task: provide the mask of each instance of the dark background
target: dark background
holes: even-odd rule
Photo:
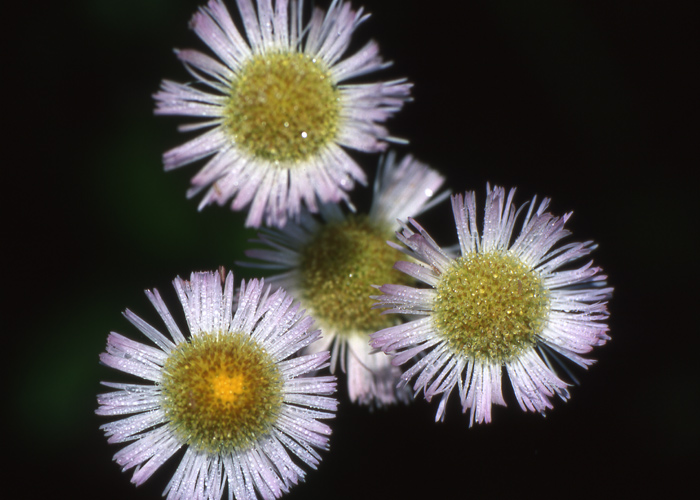
[[[698,87],[689,79],[698,57],[690,49],[691,34],[697,31],[691,13],[672,2],[525,2],[501,0],[452,2],[364,0],[373,16],[356,35],[359,44],[374,37],[395,65],[375,78],[407,77],[415,83],[414,99],[390,124],[393,134],[411,139],[408,151],[444,172],[453,191],[476,190],[483,201],[486,182],[519,187],[519,204],[536,195],[553,197],[552,212],[575,211],[569,226],[577,240],[593,239],[601,244],[594,257],[616,289],[610,305],[612,342],[592,353],[600,361],[587,371],[575,371],[581,380],[568,403],[557,402],[546,418],[522,412],[511,396],[509,408],[495,408],[493,424],[470,428],[455,399],[450,402],[445,423],[433,423],[436,405],[424,402],[372,413],[349,404],[343,390],[330,448],[318,470],[286,498],[467,498],[518,496],[603,498],[654,492],[674,496],[689,482],[690,458],[698,455],[698,334],[696,281],[698,277],[697,177],[697,115],[689,109]],[[224,266],[234,268],[239,279],[253,274],[235,266],[254,232],[242,230],[244,215],[213,206],[197,213],[197,200],[185,200],[185,191],[198,166],[164,174],[160,154],[186,139],[174,129],[181,119],[154,118],[152,97],[163,77],[183,82],[189,78],[171,51],[173,47],[205,48],[186,25],[201,0],[85,1],[34,3],[5,12],[3,67],[6,181],[3,198],[10,301],[3,300],[3,335],[9,395],[3,402],[4,432],[10,440],[3,454],[14,466],[8,471],[21,491],[5,498],[158,498],[176,465],[174,461],[138,490],[110,459],[119,447],[108,445],[97,427],[105,420],[94,415],[100,380],[118,380],[120,375],[97,364],[109,330],[139,337],[119,312],[128,307],[152,322],[158,320],[142,291],[157,286],[175,311],[177,302],[169,282],[177,275]],[[450,210],[446,204],[420,219],[442,244],[456,243]],[[373,176],[377,157],[352,153]],[[369,190],[355,192],[361,203]]]

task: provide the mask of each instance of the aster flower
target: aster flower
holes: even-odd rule
[[[327,449],[330,428],[317,420],[334,417],[337,401],[329,396],[335,389],[335,377],[308,375],[328,365],[329,352],[321,352],[296,358],[292,356],[318,338],[320,331],[310,331],[314,319],[304,315],[283,290],[273,292],[260,281],[242,282],[235,307],[233,274],[227,274],[222,292],[223,273],[192,273],[190,280],[175,279],[174,285],[183,308],[190,334],[188,339],[180,330],[157,290],[146,294],[163,320],[171,338],[160,332],[130,311],[125,312],[126,318],[154,343],[157,348],[131,340],[117,333],[109,334],[106,351],[100,357],[102,364],[147,380],[152,384],[102,383],[116,390],[98,396],[98,415],[117,416],[121,419],[101,426],[110,443],[132,442],[116,453],[114,459],[124,470],[136,468],[131,482],[140,485],[181,448],[185,449],[180,464],[165,490],[168,499],[220,499],[227,484],[230,499],[278,498],[306,475],[297,461],[315,468],[321,458],[314,449]]]
[[[429,400],[441,394],[435,421],[443,419],[448,397],[457,386],[463,410],[470,409],[470,423],[490,422],[492,404],[506,405],[501,390],[502,368],[506,370],[519,405],[524,410],[543,412],[552,406],[549,398],[555,394],[565,400],[569,397],[566,383],[555,373],[547,355],[560,355],[585,368],[593,362],[581,356],[609,340],[606,301],[613,289],[602,287],[606,278],[591,262],[572,270],[568,264],[589,254],[596,246],[591,241],[554,247],[563,238],[571,234],[563,226],[572,213],[557,218],[546,211],[550,200],[545,198],[535,210],[536,198],[516,210],[513,204],[514,191],[488,187],[482,235],[478,232],[475,193],[469,192],[451,197],[462,257],[454,259],[443,251],[417,222],[411,219],[397,235],[406,253],[421,262],[397,262],[395,268],[432,288],[415,288],[399,284],[386,284],[378,288],[384,295],[374,296],[377,308],[389,308],[384,312],[423,316],[418,319],[378,331],[371,336],[371,345],[392,356],[394,365],[399,366],[411,361],[411,365],[402,375],[402,383],[406,384],[415,377],[414,390]],[[520,233],[513,242],[514,226],[527,206]]]
[[[410,85],[403,80],[360,84],[344,83],[349,80],[385,68],[391,63],[382,62],[376,42],[371,41],[355,53],[344,58],[354,31],[369,16],[351,9],[350,3],[334,0],[326,13],[316,7],[306,25],[302,23],[303,1],[281,0],[257,0],[255,9],[252,0],[236,0],[246,36],[239,31],[222,1],[212,0],[192,17],[191,27],[216,55],[219,61],[196,50],[179,50],[177,55],[195,79],[195,85],[163,81],[160,91],[153,97],[157,100],[156,114],[190,116],[206,119],[180,128],[184,131],[210,128],[198,137],[164,154],[165,170],[177,168],[207,157],[211,157],[192,181],[189,197],[209,187],[200,204],[201,208],[213,202],[223,205],[230,201],[233,211],[251,206],[245,225],[258,227],[264,219],[267,225],[284,226],[288,217],[297,218],[304,203],[311,212],[316,212],[318,199],[321,203],[345,201],[355,182],[366,183],[365,173],[342,147],[368,152],[384,151],[388,141],[396,141],[381,124],[398,111],[409,98]]]
[[[400,373],[383,354],[370,354],[369,335],[378,329],[400,322],[400,318],[384,316],[372,310],[371,286],[393,280],[411,282],[391,267],[402,254],[386,244],[398,227],[396,218],[419,214],[446,198],[449,194],[435,195],[445,179],[440,174],[409,156],[396,163],[394,154],[390,153],[380,166],[374,188],[374,198],[368,214],[346,214],[335,204],[322,205],[319,219],[304,211],[299,223],[290,223],[281,230],[269,229],[261,233],[259,241],[268,248],[248,250],[245,255],[264,262],[254,265],[278,271],[268,281],[285,288],[314,316],[323,333],[323,339],[306,350],[331,349],[331,372],[339,367],[346,374],[350,400],[372,406],[381,406],[410,399],[410,391],[396,388]]]

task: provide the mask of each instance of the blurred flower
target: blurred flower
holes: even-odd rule
[[[384,151],[387,141],[396,141],[381,124],[401,108],[408,99],[411,85],[402,80],[376,83],[349,84],[341,82],[385,68],[391,63],[382,62],[377,45],[373,40],[352,55],[342,59],[350,44],[353,32],[367,17],[361,10],[353,11],[348,3],[334,0],[326,13],[316,7],[307,24],[302,23],[302,2],[283,0],[257,0],[257,10],[251,0],[237,0],[246,38],[238,31],[222,1],[213,0],[195,14],[191,22],[192,29],[212,50],[219,60],[194,50],[179,50],[177,55],[195,79],[195,85],[163,81],[161,89],[154,97],[157,101],[156,114],[191,116],[207,120],[181,127],[183,131],[211,128],[198,137],[165,153],[164,160],[166,171],[212,156],[192,181],[189,197],[209,187],[200,204],[200,208],[213,202],[223,205],[230,200],[233,211],[251,206],[245,225],[257,227],[265,220],[267,225],[284,226],[288,217],[298,218],[303,202],[312,213],[317,211],[317,198],[323,203],[345,201],[356,180],[366,184],[365,173],[342,147],[368,152]]]
[[[516,210],[512,204],[514,189],[506,196],[504,188],[488,188],[482,236],[477,230],[475,194],[471,192],[451,197],[462,257],[454,259],[446,254],[413,219],[397,236],[406,247],[405,252],[422,263],[398,262],[395,268],[433,287],[420,289],[394,284],[382,285],[375,307],[388,308],[387,313],[411,314],[425,317],[407,323],[386,328],[372,335],[371,345],[391,355],[393,364],[399,366],[413,359],[414,363],[402,376],[403,384],[417,376],[414,386],[416,393],[423,392],[427,400],[442,394],[435,420],[442,420],[449,395],[457,385],[463,411],[470,409],[470,424],[491,421],[491,404],[505,405],[501,390],[501,369],[505,366],[518,402],[523,410],[543,412],[552,406],[548,398],[556,394],[565,400],[569,397],[566,383],[555,374],[547,356],[559,354],[586,368],[592,361],[579,356],[608,341],[606,301],[613,288],[601,288],[606,278],[591,262],[577,269],[557,270],[590,253],[596,246],[592,242],[572,243],[553,249],[555,243],[571,233],[563,228],[571,213],[559,218],[545,212],[550,202],[546,198],[535,211],[536,199]],[[519,236],[511,243],[515,221],[527,205],[528,209]]]
[[[330,428],[316,419],[334,417],[337,401],[329,397],[336,385],[334,376],[308,376],[312,372],[328,365],[329,353],[325,352],[299,357],[291,357],[319,337],[319,331],[309,331],[314,319],[303,315],[282,289],[272,293],[256,280],[241,284],[236,308],[233,304],[234,282],[231,272],[226,277],[222,293],[223,273],[192,273],[190,282],[177,278],[174,282],[190,331],[190,339],[183,335],[157,291],[146,293],[167,327],[173,341],[127,309],[125,317],[154,343],[157,348],[133,341],[117,333],[109,334],[106,352],[99,357],[103,364],[149,381],[154,384],[103,383],[116,391],[99,395],[97,414],[112,416],[132,415],[101,426],[111,444],[134,441],[116,453],[114,459],[124,470],[136,467],[132,482],[139,486],[182,447],[186,449],[177,470],[166,488],[167,498],[220,499],[227,482],[230,494],[239,499],[269,498],[278,498],[304,477],[304,471],[295,463],[289,452],[314,469],[321,459],[314,448],[327,449]]]
[[[381,406],[410,399],[410,391],[395,389],[401,372],[382,354],[370,354],[369,335],[378,329],[399,323],[401,318],[385,316],[371,309],[373,285],[396,280],[409,283],[405,276],[392,268],[402,254],[387,244],[386,240],[393,239],[398,217],[406,217],[419,214],[446,198],[449,194],[435,195],[445,179],[440,174],[408,155],[398,164],[392,152],[380,166],[374,188],[374,197],[369,213],[345,215],[337,204],[321,205],[321,221],[304,211],[299,224],[291,223],[281,230],[268,229],[261,232],[259,241],[269,248],[249,250],[246,255],[264,262],[252,265],[281,272],[267,280],[286,289],[314,316],[323,334],[323,339],[306,350],[332,349],[331,371],[335,373],[338,363],[347,376],[349,397],[353,401],[373,406]]]

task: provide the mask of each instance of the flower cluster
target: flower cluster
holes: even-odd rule
[[[422,393],[427,401],[438,395],[436,421],[444,419],[450,394],[457,393],[463,412],[469,411],[469,425],[491,422],[493,405],[506,405],[501,383],[505,375],[522,410],[542,413],[553,407],[553,396],[568,400],[570,384],[555,371],[552,360],[571,376],[568,362],[587,368],[594,362],[585,355],[609,341],[607,301],[613,292],[599,266],[579,263],[597,247],[592,241],[563,243],[570,213],[560,217],[548,213],[549,199],[515,205],[515,190],[488,186],[481,221],[474,191],[458,192],[451,199],[459,246],[443,249],[415,219],[450,196],[444,175],[406,153],[400,160],[392,150],[379,160],[371,205],[363,212],[350,201],[350,191],[369,177],[347,150],[378,153],[403,140],[392,137],[384,124],[410,100],[411,84],[402,79],[369,83],[356,78],[387,68],[374,40],[351,52],[353,33],[369,16],[343,0],[332,0],[328,9],[305,9],[302,0],[236,0],[238,16],[232,17],[222,0],[211,0],[192,17],[191,27],[215,56],[191,49],[175,51],[193,80],[183,84],[164,79],[155,97],[157,114],[193,117],[196,121],[179,127],[183,132],[200,131],[199,135],[163,154],[166,171],[202,161],[187,196],[204,192],[199,208],[214,203],[249,212],[244,225],[261,228],[245,266],[268,270],[273,275],[235,285],[232,272],[193,272],[188,280],[176,278],[173,283],[188,326],[183,333],[157,290],[145,292],[164,323],[166,334],[127,309],[124,316],[151,341],[148,345],[111,332],[100,360],[104,365],[143,380],[145,384],[102,382],[113,391],[98,395],[98,414],[114,419],[101,426],[110,443],[124,443],[113,459],[125,470],[133,469],[132,483],[140,485],[177,454],[180,462],[164,492],[168,499],[236,499],[278,498],[305,479],[305,467],[316,468],[332,432],[325,420],[335,417],[337,373],[345,379],[349,401],[372,409],[411,401]]]

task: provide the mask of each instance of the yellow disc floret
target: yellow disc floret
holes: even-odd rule
[[[305,160],[312,156],[336,137],[340,111],[339,92],[323,62],[303,53],[293,52],[281,52],[257,55],[244,64],[237,76],[231,83],[230,95],[224,115],[224,124],[238,147],[257,157],[271,161],[284,163],[286,167],[291,163]]]
[[[230,376],[225,373],[220,373],[212,379],[212,386],[214,393],[214,397],[226,403],[233,404],[237,397],[243,393],[245,380],[242,374],[239,373],[232,376]]]
[[[436,288],[437,294],[434,305],[433,322],[438,332],[445,338],[452,349],[470,358],[504,362],[513,359],[525,349],[533,345],[544,328],[549,311],[549,299],[540,276],[514,256],[500,252],[468,254],[456,260],[453,266],[443,274]]]
[[[396,323],[396,319],[370,307],[375,303],[369,297],[376,290],[371,286],[389,283],[408,283],[408,276],[393,269],[393,264],[401,258],[401,253],[388,245],[386,241],[393,238],[391,228],[378,226],[363,215],[355,216],[351,215],[344,221],[324,225],[302,251],[300,265],[303,301],[323,328],[331,328],[340,335],[358,332],[369,333]]]
[[[283,398],[282,391],[282,378],[272,358],[246,334],[215,334],[200,335],[178,346],[166,360],[161,383],[164,409],[177,436],[185,443],[200,451],[215,452],[245,449],[270,430],[272,424],[276,421]]]

